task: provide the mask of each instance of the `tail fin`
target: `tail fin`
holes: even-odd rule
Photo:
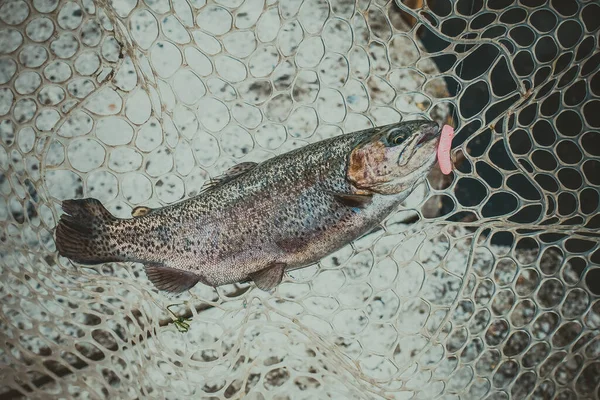
[[[109,227],[118,220],[97,199],[89,198],[77,200],[67,200],[62,202],[62,207],[65,212],[61,217],[56,229],[56,246],[60,255],[82,264],[90,265],[123,260],[118,254],[114,245],[115,241],[111,240]]]

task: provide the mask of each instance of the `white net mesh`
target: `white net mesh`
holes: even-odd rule
[[[249,398],[254,399],[349,398],[442,399],[600,398],[600,252],[597,232],[600,176],[600,53],[598,49],[600,6],[595,1],[555,0],[418,0],[401,2],[328,0],[142,0],[108,1],[8,0],[0,3],[0,324],[0,398]],[[240,161],[260,161],[315,140],[423,115],[456,126],[453,154],[457,170],[448,178],[436,171],[381,228],[309,268],[292,272],[271,296],[247,284],[211,288],[201,285],[175,299],[155,290],[138,264],[108,264],[82,269],[56,254],[52,233],[64,198],[96,197],[119,217],[128,217],[135,205],[163,206],[197,194],[206,180]],[[179,333],[164,307],[176,301],[176,316],[190,317],[188,333]]]

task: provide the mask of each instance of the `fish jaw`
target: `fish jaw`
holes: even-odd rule
[[[429,121],[422,120],[405,122],[386,126],[379,129],[371,138],[360,143],[352,151],[348,159],[347,178],[356,189],[387,195],[397,194],[407,190],[411,190],[420,180],[424,179],[435,164],[437,158],[436,153],[439,141],[440,131],[437,123]]]

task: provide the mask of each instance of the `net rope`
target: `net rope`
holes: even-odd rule
[[[396,0],[121,0],[6,0],[0,8],[0,398],[122,398],[285,399],[320,398],[451,399],[600,398],[600,252],[598,235],[600,192],[600,54],[599,50],[600,6],[595,1],[557,0]],[[53,237],[62,199],[96,197],[118,217],[128,218],[135,206],[161,207],[197,194],[206,181],[238,162],[264,160],[303,145],[347,132],[424,116],[457,128],[452,153],[456,170],[448,178],[436,170],[380,228],[308,268],[290,272],[272,295],[246,283],[213,288],[201,285],[175,298],[155,290],[140,264],[126,263],[81,267],[57,255]],[[186,333],[178,332],[176,319],[190,325]]]

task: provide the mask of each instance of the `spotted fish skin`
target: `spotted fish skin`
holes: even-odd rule
[[[305,146],[257,164],[246,163],[217,180],[211,187],[193,198],[159,209],[135,211],[140,216],[130,219],[119,219],[113,216],[96,199],[68,200],[63,203],[64,213],[55,231],[58,253],[84,265],[114,261],[131,261],[144,263],[149,277],[159,289],[178,292],[188,289],[199,281],[212,287],[252,279],[262,289],[268,290],[280,283],[284,271],[308,266],[373,229],[411,193],[415,185],[423,180],[435,162],[438,132],[437,124],[426,121],[412,121],[346,134]]]

